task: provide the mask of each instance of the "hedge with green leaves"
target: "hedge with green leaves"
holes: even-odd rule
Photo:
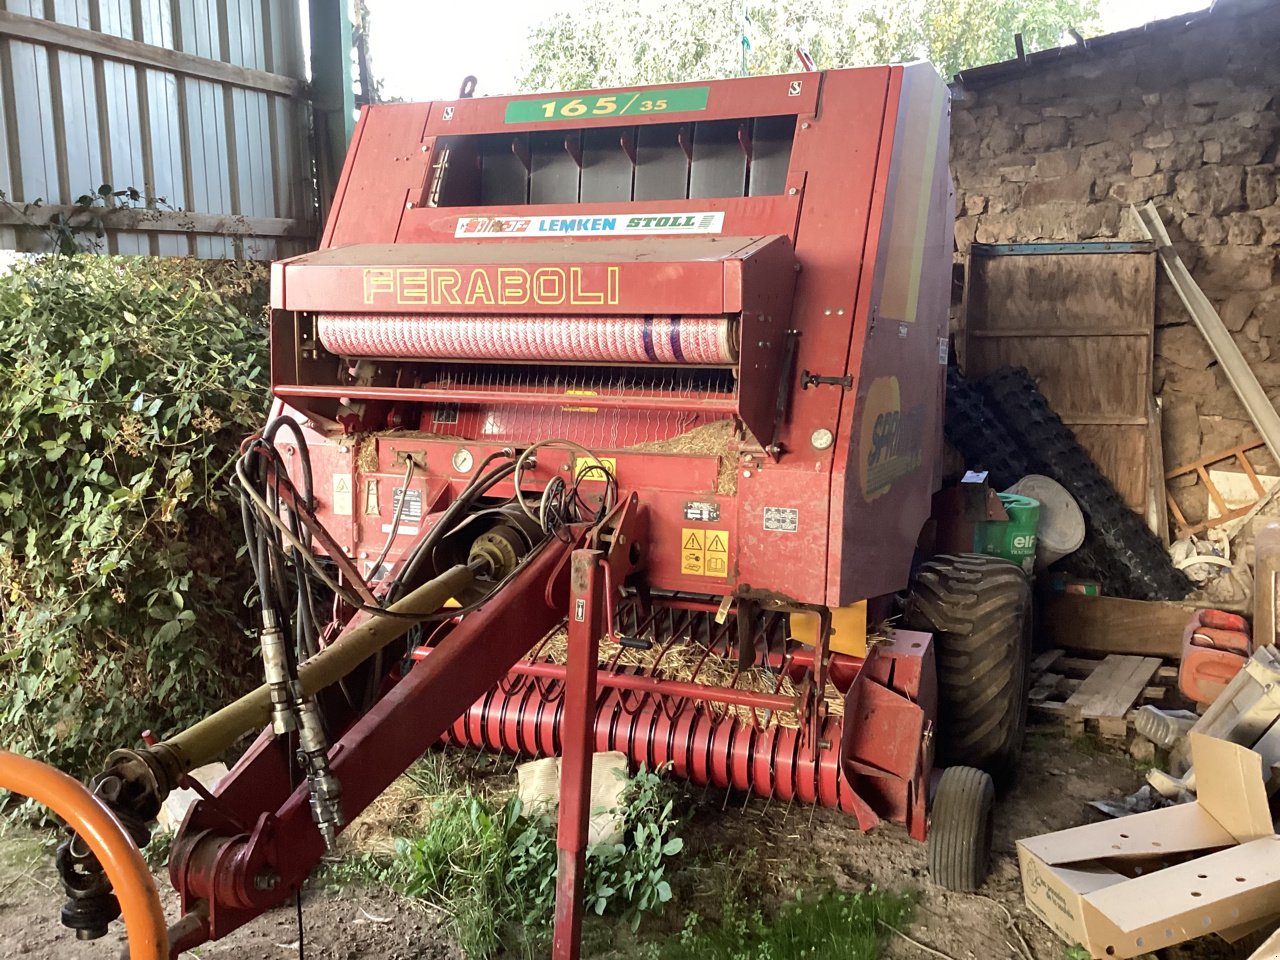
[[[47,258],[0,276],[0,744],[82,775],[93,771],[112,748],[136,744],[145,727],[163,735],[199,717],[237,693],[254,671],[252,642],[247,636],[239,517],[229,480],[239,439],[261,426],[268,394],[263,267],[245,264],[82,256]]]

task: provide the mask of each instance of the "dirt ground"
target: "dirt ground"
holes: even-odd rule
[[[927,882],[925,850],[897,827],[860,835],[850,818],[827,811],[770,804],[713,791],[694,795],[683,867],[673,882],[677,896],[666,916],[642,928],[638,940],[620,925],[588,925],[585,954],[623,960],[641,955],[641,943],[678,932],[685,912],[712,913],[724,879],[724,864],[739,864],[757,891],[780,900],[799,890],[878,887],[919,892],[915,921],[905,933],[938,955],[894,935],[883,954],[891,960],[911,960],[942,955],[959,960],[1016,960],[1021,937],[1036,960],[1063,960],[1066,948],[1023,905],[1014,846],[1015,839],[1092,820],[1086,801],[1128,793],[1140,783],[1140,775],[1124,755],[1065,740],[1050,731],[1037,731],[1030,736],[1019,784],[998,806],[993,872],[977,895],[950,893]],[[305,956],[317,960],[449,960],[462,957],[439,912],[388,893],[337,894],[318,887],[304,895]],[[50,857],[43,853],[38,839],[11,833],[0,839],[0,960],[86,960],[118,956],[123,937],[118,925],[106,941],[79,943],[58,924],[59,895]],[[299,955],[297,918],[292,907],[271,913],[221,941],[199,948],[198,957],[284,960]],[[1208,938],[1161,954],[1162,960],[1232,960],[1249,956],[1246,947]],[[176,916],[176,899],[169,890],[165,908]]]

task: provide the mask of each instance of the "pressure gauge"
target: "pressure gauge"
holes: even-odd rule
[[[819,428],[811,434],[811,443],[814,449],[821,451],[829,448],[833,445],[834,439],[833,432],[826,428]]]
[[[454,453],[452,457],[452,464],[455,470],[459,473],[468,473],[472,468],[474,461],[473,456],[467,448],[458,448]]]

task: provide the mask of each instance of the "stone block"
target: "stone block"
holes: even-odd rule
[[[1187,102],[1196,105],[1215,104],[1240,92],[1235,83],[1224,77],[1213,77],[1205,79],[1194,81],[1187,85],[1186,90]]]
[[[1200,456],[1201,426],[1195,396],[1167,390],[1162,396],[1161,429],[1165,461],[1169,468],[1196,460]]]
[[[1163,358],[1170,367],[1180,367],[1192,370],[1205,370],[1213,363],[1214,357],[1207,343],[1196,327],[1190,324],[1161,328],[1156,331],[1154,348],[1157,355]],[[1174,371],[1170,369],[1168,376],[1174,376]]]
[[[970,194],[965,197],[962,209],[966,216],[972,216],[984,213],[987,208],[988,198],[980,194]]]
[[[1219,218],[1202,216],[1188,216],[1181,222],[1181,227],[1184,238],[1190,242],[1202,245],[1219,245],[1226,242],[1227,231],[1224,223]]]
[[[1085,105],[1079,102],[1061,102],[1063,103],[1046,104],[1040,111],[1044,117],[1059,117],[1074,118],[1084,116],[1087,111]]]
[[[978,121],[971,110],[961,108],[958,104],[954,104],[951,119],[951,135],[953,144],[975,137],[978,131]]]
[[[1255,210],[1271,206],[1277,199],[1277,173],[1274,164],[1265,164],[1248,167],[1246,171],[1245,195],[1247,208]]]
[[[1138,110],[1121,110],[1109,117],[1106,122],[1109,138],[1122,143],[1129,143],[1151,125],[1151,118],[1149,114]]]
[[[1240,420],[1248,420],[1248,412],[1230,384],[1220,366],[1213,368],[1214,380],[1214,389],[1204,391],[1199,398],[1199,406],[1202,415],[1211,415]],[[1214,450],[1221,448],[1215,444]]]
[[[1213,107],[1209,106],[1189,105],[1188,104],[1185,117],[1186,121],[1191,124],[1202,124],[1207,123],[1213,119],[1214,115]]]
[[[1263,228],[1263,233],[1260,242],[1263,246],[1270,247],[1280,246],[1280,210],[1271,208],[1259,212],[1258,216]]]
[[[1202,262],[1193,276],[1208,295],[1223,295],[1246,290],[1265,290],[1272,286],[1276,254],[1271,248],[1228,246],[1204,249]]]
[[[1001,179],[1013,183],[1025,183],[1034,179],[1034,167],[1031,163],[1023,165],[1011,165],[998,167],[997,172]]]
[[[1035,180],[1027,184],[1022,196],[1022,202],[1026,207],[1056,202],[1072,202],[1084,204],[1091,198],[1094,184],[1094,176],[1085,170],[1074,174],[1050,179]]]
[[[1220,138],[1222,143],[1222,159],[1223,163],[1254,165],[1261,163],[1272,145],[1273,130],[1260,128],[1252,129],[1233,125],[1228,134]]]
[[[1166,172],[1113,183],[1108,194],[1125,204],[1141,204],[1157,197],[1169,195],[1173,187],[1173,174]]]
[[[1190,142],[1176,143],[1171,146],[1153,151],[1156,155],[1159,169],[1175,172],[1181,172],[1197,169],[1202,165],[1203,149],[1199,142]]]
[[[1024,126],[1039,122],[1044,115],[1042,111],[1030,108],[1017,103],[1003,103],[998,106],[998,115],[1004,123],[1014,126]]]
[[[1231,294],[1219,307],[1219,315],[1227,329],[1233,333],[1241,331],[1257,305],[1259,300],[1259,295],[1255,292],[1242,291]]]
[[[989,215],[978,218],[975,234],[975,241],[981,243],[1000,243],[1009,241],[1012,236],[1012,226],[1013,220],[1011,214]]]
[[[1151,152],[1144,149],[1131,153],[1131,165],[1130,172],[1133,177],[1138,178],[1148,177],[1156,172],[1156,156]]]
[[[1143,138],[1142,142],[1144,147],[1150,150],[1155,150],[1171,146],[1176,141],[1172,130],[1167,128],[1155,132]]]
[[[1019,136],[1016,128],[1002,123],[996,123],[991,129],[988,134],[980,143],[978,153],[979,157],[988,158],[1005,157],[1017,148],[1019,140]]]
[[[955,222],[954,231],[956,246],[962,251],[968,248],[975,238],[979,218],[975,216],[959,217]]]
[[[1163,390],[1167,395],[1169,391],[1176,391],[1190,396],[1199,397],[1216,390],[1216,382],[1213,370],[1208,368],[1198,370],[1179,366],[1162,359],[1161,363],[1165,374]]]
[[[1207,140],[1202,143],[1202,159],[1205,164],[1215,164],[1221,162],[1223,154],[1221,141],[1216,140]]]
[[[1161,102],[1161,94],[1157,92],[1152,92],[1150,93],[1143,93],[1142,98],[1143,104],[1148,107],[1153,107]]]
[[[988,198],[987,213],[1004,213],[1017,208],[1020,202],[1022,189],[1021,185],[1014,183],[1007,183],[985,192]]]
[[[1076,150],[1060,150],[1040,154],[1036,159],[1034,166],[1035,176],[1040,179],[1058,178],[1075,172],[1080,164],[1080,152]]]
[[[1189,213],[1220,215],[1240,209],[1244,202],[1244,172],[1242,167],[1233,165],[1217,165],[1176,174],[1176,196]]]
[[[1263,231],[1260,219],[1256,216],[1249,214],[1234,214],[1227,219],[1227,242],[1231,244],[1248,245],[1258,244],[1261,240]]]
[[[1103,142],[1109,139],[1109,134],[1106,119],[1091,115],[1070,120],[1070,140],[1076,146],[1086,146]]]
[[[1041,122],[1029,125],[1023,129],[1023,142],[1028,150],[1038,151],[1065,145],[1068,139],[1069,129],[1067,119],[1060,117],[1046,117]]]

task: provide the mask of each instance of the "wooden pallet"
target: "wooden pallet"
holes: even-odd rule
[[[1069,734],[1078,736],[1088,731],[1109,739],[1126,739],[1137,706],[1144,703],[1164,704],[1177,698],[1177,668],[1155,657],[1109,655],[1104,658],[1069,657],[1059,649],[1038,656],[1031,667],[1033,682],[1028,699],[1032,714],[1060,721]]]

